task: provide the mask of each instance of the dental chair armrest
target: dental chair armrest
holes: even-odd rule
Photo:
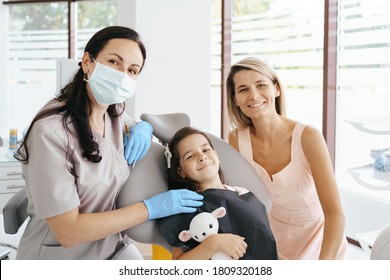
[[[27,199],[26,190],[22,189],[11,197],[6,204],[3,209],[4,229],[5,233],[10,234],[16,234],[21,226],[28,217],[27,208]]]

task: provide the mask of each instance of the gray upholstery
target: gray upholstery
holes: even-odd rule
[[[5,233],[10,234],[16,234],[21,226],[28,217],[27,208],[27,198],[25,189],[22,189],[16,193],[10,198],[6,204],[3,209],[4,229]]]
[[[245,187],[255,193],[270,212],[271,206],[271,197],[268,190],[255,170],[244,157],[225,141],[215,135],[206,132],[218,154],[227,184]],[[187,114],[183,113],[173,113],[164,115],[142,114],[141,119],[150,122],[154,130],[154,134],[163,144],[168,143],[176,132],[180,129],[186,126],[190,126],[190,120]],[[164,173],[167,166],[162,166],[162,169]]]
[[[131,169],[130,177],[118,196],[117,207],[120,208],[143,200],[156,194],[167,190],[167,183],[166,176],[167,166],[164,154],[164,147],[153,142],[151,148],[145,158],[138,162],[135,167]],[[253,192],[264,204],[269,212],[271,206],[271,198],[269,192],[257,173],[249,163],[231,146],[221,139],[207,132],[219,156],[227,184],[245,187]],[[155,115],[143,114],[140,119],[150,122],[153,127],[155,136],[159,135],[164,138],[160,140],[164,143],[169,142],[174,133],[182,127],[190,125],[188,116],[185,114]],[[137,242],[157,244],[162,246],[170,251],[171,247],[165,240],[158,228],[156,221],[149,221],[124,231],[128,236]],[[165,120],[170,120],[165,122],[160,120],[160,115]]]
[[[146,156],[136,164],[134,168],[130,168],[130,174],[129,178],[119,194],[117,201],[117,207],[120,208],[141,201],[154,195],[168,190],[167,185],[167,165],[164,153],[165,149],[162,145],[152,142],[151,147]],[[181,128],[190,125],[190,120],[187,114],[181,113],[174,113],[170,114],[159,115],[147,114],[142,114],[141,119],[148,122],[153,126],[153,135],[164,144],[170,141],[175,132]],[[157,244],[165,248],[170,251],[171,247],[166,241],[159,229],[156,221],[149,221],[140,225],[127,229],[125,232],[128,236],[137,242],[151,244]]]
[[[383,229],[377,237],[374,242],[373,245],[371,252],[370,259],[375,260],[390,260],[390,225],[389,225]]]
[[[130,176],[120,192],[117,199],[117,207],[120,208],[143,200],[153,196],[159,193],[167,190],[166,169],[166,162],[164,154],[164,148],[162,145],[152,142],[150,149],[145,157],[141,160],[137,162],[134,168],[130,167]],[[162,246],[169,250],[171,246],[166,242],[159,230],[157,223],[154,221],[149,221],[126,230],[125,233],[132,239],[140,243],[157,244]]]
[[[272,203],[270,194],[266,186],[256,171],[244,157],[229,144],[221,139],[212,134],[207,133],[220,159],[220,165],[223,171],[226,181],[228,185],[244,187],[253,192],[266,207],[268,213],[271,209]]]
[[[157,138],[163,143],[168,143],[175,133],[179,129],[190,125],[190,120],[187,114],[183,113],[176,113],[156,115],[152,114],[147,114],[145,113],[141,115],[141,119],[148,122],[152,124],[154,130],[153,135]]]

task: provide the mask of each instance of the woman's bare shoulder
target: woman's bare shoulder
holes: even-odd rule
[[[315,140],[323,139],[323,135],[322,134],[318,129],[311,125],[307,124],[304,129],[302,133],[302,141],[309,142]]]
[[[319,153],[326,152],[327,150],[327,146],[324,138],[321,132],[316,128],[310,125],[306,125],[303,131],[301,138],[302,147],[305,154],[309,161],[311,157],[318,157]]]

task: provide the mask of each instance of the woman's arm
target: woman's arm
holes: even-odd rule
[[[157,194],[149,198],[135,204],[115,210],[96,213],[80,214],[77,208],[61,214],[46,219],[50,227],[60,243],[66,247],[89,241],[94,241],[124,230],[139,224],[147,220],[157,219],[181,213],[190,213],[195,211],[197,207],[202,206],[202,202],[203,196],[195,192],[185,189],[179,189],[177,190],[171,190]]]
[[[324,235],[319,259],[335,259],[344,235],[345,220],[341,204],[337,185],[327,146],[322,134],[314,128],[307,126],[304,130],[302,136],[302,148],[310,164],[311,171],[313,176],[318,196],[325,216]]]
[[[95,241],[122,231],[146,221],[148,217],[148,211],[143,201],[120,209],[111,211],[96,213],[90,213],[80,214],[78,208],[57,216],[46,219],[47,223],[61,245],[65,247],[71,247],[86,242]]]
[[[237,259],[242,258],[246,251],[247,245],[243,237],[237,235],[231,234],[213,234],[208,237],[196,247],[188,251],[183,251],[182,249],[174,247],[172,249],[172,260],[209,260],[217,251],[222,251],[236,260]]]

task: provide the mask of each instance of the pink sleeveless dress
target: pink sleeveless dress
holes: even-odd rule
[[[275,174],[270,177],[264,168],[255,162],[253,158],[249,127],[242,130],[238,130],[238,143],[240,152],[251,164],[256,170],[267,186],[272,196],[272,207],[269,217],[271,227],[276,241],[278,253],[280,259],[290,259],[294,260],[301,259],[311,260],[319,258],[323,238],[324,220],[324,215],[317,194],[309,163],[306,158],[302,149],[301,142],[301,135],[306,125],[298,123],[293,130],[291,152],[291,161],[284,169]],[[345,259],[347,251],[347,240],[344,238],[340,246],[336,259]]]

